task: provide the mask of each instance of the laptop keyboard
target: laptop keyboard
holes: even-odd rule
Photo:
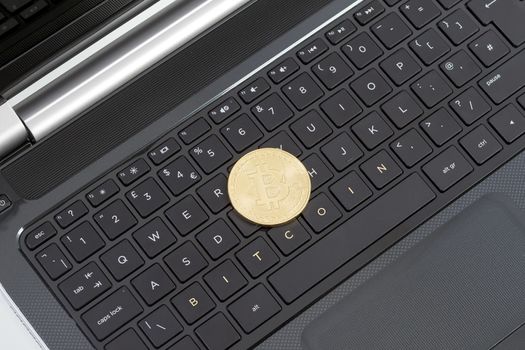
[[[21,251],[97,349],[245,349],[255,345],[407,233],[521,151],[525,145],[525,96],[517,92],[525,86],[523,41],[525,6],[518,1],[444,0],[374,0],[342,16],[243,83],[240,87],[202,111],[68,200],[32,225],[21,237]],[[259,147],[279,147],[302,159],[312,179],[312,197],[301,217],[284,226],[265,229],[243,220],[231,207],[227,193],[227,172],[243,154]]]
[[[20,28],[30,21],[32,21],[43,13],[52,8],[54,4],[62,0],[0,0],[0,37],[2,37],[8,33]]]

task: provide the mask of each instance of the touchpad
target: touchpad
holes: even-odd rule
[[[489,349],[525,322],[525,214],[514,206],[509,198],[498,195],[489,195],[482,198],[451,220],[378,274],[306,327],[302,335],[303,348],[312,350],[375,349]]]

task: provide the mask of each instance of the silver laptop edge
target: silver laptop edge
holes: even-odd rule
[[[38,142],[120,87],[128,82],[150,67],[247,4],[251,0],[201,0],[185,1],[161,0],[98,41],[0,105],[0,116],[3,126],[0,132],[0,157],[16,149],[28,139],[34,142]]]

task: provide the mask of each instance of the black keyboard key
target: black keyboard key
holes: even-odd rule
[[[279,249],[285,256],[289,255],[306,243],[311,239],[311,237],[302,225],[296,220],[292,221],[292,222],[285,225],[272,228],[268,230],[268,235]]]
[[[71,270],[72,266],[68,260],[56,244],[51,244],[36,255],[37,260],[52,280],[56,280],[70,270]]]
[[[287,97],[294,105],[298,110],[303,110],[310,105],[323,96],[323,92],[321,89],[307,73],[303,73],[297,77],[282,88],[282,90]]]
[[[238,214],[235,210],[230,210],[227,215],[243,236],[248,237],[250,236],[258,230],[259,230],[260,226],[257,225],[250,222],[246,220]]]
[[[280,306],[277,302],[263,285],[259,284],[234,302],[228,306],[228,310],[246,333],[250,333],[260,326],[281,310]]]
[[[445,9],[449,9],[451,8],[459,2],[462,0],[437,0]]]
[[[391,49],[410,36],[412,32],[399,16],[399,15],[395,13],[391,13],[384,17],[376,23],[371,27],[372,31],[376,36],[383,44],[386,48]]]
[[[19,22],[14,18],[12,17],[1,23],[0,24],[0,36],[1,36],[7,33],[19,25]]]
[[[470,88],[464,92],[449,103],[450,106],[463,121],[465,124],[470,125],[490,111],[491,107],[477,91],[473,88]]]
[[[322,39],[318,38],[301,49],[297,53],[297,55],[301,61],[305,64],[309,63],[321,55],[328,50],[328,46]]]
[[[443,192],[451,187],[473,171],[472,167],[462,154],[454,147],[450,147],[439,155],[433,159],[422,168],[426,174],[439,189]]]
[[[164,183],[175,196],[179,195],[201,180],[201,176],[198,172],[185,157],[180,157],[168,165],[157,174]]]
[[[348,134],[342,133],[334,139],[321,148],[321,150],[325,156],[335,168],[339,171],[343,170],[355,162],[363,156],[363,152],[359,148],[353,141]]]
[[[392,91],[392,89],[382,76],[374,69],[372,69],[361,76],[350,84],[351,87],[354,91],[365,104],[370,107],[387,95]]]
[[[302,215],[306,221],[312,228],[316,233],[321,233],[329,226],[339,219],[342,215],[341,213],[329,198],[323,193],[310,200],[310,201],[305,209],[302,214]]]
[[[240,92],[239,90],[239,95],[244,102],[248,104],[252,102],[263,94],[271,88],[264,78],[259,78],[254,81],[248,85],[244,87]]]
[[[409,0],[408,2],[401,6],[401,11],[412,24],[415,27],[419,29],[423,27],[429,23],[441,14],[439,9],[432,0]]]
[[[48,240],[57,234],[56,230],[50,222],[46,222],[34,229],[26,236],[25,241],[29,249],[34,250]]]
[[[111,284],[104,274],[96,264],[92,262],[69,277],[63,282],[59,284],[59,288],[71,305],[77,310],[83,307],[112,287]]]
[[[362,69],[382,55],[383,51],[379,47],[371,38],[367,33],[361,33],[351,40],[341,48],[343,52],[348,58],[358,69]]]
[[[108,237],[109,239],[113,240],[134,226],[138,222],[121,200],[117,200],[102,210],[94,217],[96,222]]]
[[[194,330],[197,335],[205,345],[208,350],[224,350],[228,349],[233,345],[238,342],[241,338],[235,329],[222,313],[218,313]]]
[[[123,333],[106,345],[105,350],[125,350],[129,349],[138,350],[148,350],[148,348],[134,330],[129,329]]]
[[[168,275],[166,273],[158,264],[155,264],[133,279],[131,282],[134,287],[147,304],[151,306],[170,293],[175,289],[175,285]]]
[[[440,28],[449,39],[456,45],[460,44],[476,33],[479,29],[476,23],[469,17],[465,11],[459,9],[454,12],[448,16],[438,24]]]
[[[286,132],[282,131],[277,134],[261,145],[259,148],[277,148],[285,151],[297,157],[301,155],[302,151]]]
[[[525,117],[512,105],[508,105],[489,119],[490,123],[500,135],[507,143],[512,143],[525,133]]]
[[[189,196],[183,199],[166,211],[166,215],[181,235],[184,236],[188,234],[196,228],[208,220],[208,216],[206,213],[193,197]]]
[[[386,4],[387,3],[389,6],[393,6],[400,2],[402,0],[384,0]]]
[[[0,3],[2,5],[10,12],[12,13],[16,12],[25,6],[29,4],[32,0],[1,0]]]
[[[150,177],[125,195],[132,205],[143,218],[147,217],[167,203],[169,202],[169,199],[161,188],[153,178]]]
[[[371,150],[379,145],[391,136],[393,135],[393,131],[383,119],[382,119],[378,113],[374,111],[361,120],[352,127],[352,130],[366,147]]]
[[[86,197],[93,207],[97,207],[112,197],[119,192],[119,188],[117,184],[113,180],[109,179],[87,194]]]
[[[359,212],[349,220],[328,234],[317,243],[299,255],[269,277],[269,281],[286,303],[292,302],[348,261],[357,254],[418,211],[435,198],[434,194],[417,174],[413,174]],[[381,220],[377,220],[378,213],[381,213]]]
[[[181,282],[185,282],[208,266],[207,262],[197,249],[193,243],[188,241],[176,249],[164,258],[167,265]]]
[[[209,174],[214,171],[233,157],[231,154],[219,139],[216,135],[212,135],[200,143],[191,150],[191,154],[193,158],[206,173]]]
[[[139,322],[139,326],[144,333],[153,345],[158,348],[165,344],[170,340],[183,331],[182,325],[178,322],[173,314],[164,304]]]
[[[200,350],[200,349],[190,337],[186,336],[171,347],[168,348],[168,350]]]
[[[272,81],[277,84],[283,81],[294,73],[299,70],[299,66],[293,58],[288,58],[282,62],[267,73]]]
[[[82,201],[76,201],[64,209],[56,215],[55,214],[55,219],[58,224],[63,228],[67,228],[88,213],[88,209],[87,208]]]
[[[421,127],[434,142],[436,145],[441,146],[463,130],[450,113],[446,110],[442,108],[433,113],[433,114],[422,122],[421,123]]]
[[[515,46],[519,46],[525,42],[525,23],[523,19],[525,16],[525,9],[520,1],[496,1],[474,0],[468,2],[467,5],[469,8],[482,23],[486,25],[492,22]]]
[[[244,287],[248,283],[247,281],[231,260],[226,260],[221,264],[204,276],[204,280],[219,299],[219,300],[224,301],[229,298]]]
[[[471,57],[464,51],[459,51],[443,63],[440,65],[442,70],[445,74],[457,87],[461,87],[476,76],[481,73],[481,70]]]
[[[400,49],[385,60],[380,63],[380,65],[383,70],[396,85],[401,85],[413,77],[421,71],[421,67],[419,65],[411,56],[406,49]]]
[[[209,111],[208,115],[211,117],[214,122],[218,124],[231,116],[235,113],[240,109],[240,104],[234,99],[236,98],[231,97],[219,104],[215,107]],[[191,132],[187,132],[190,134],[197,131],[190,126]],[[201,135],[193,137],[195,139],[201,136]],[[206,133],[202,130],[201,130],[202,134]],[[246,94],[250,93],[249,90]]]
[[[224,220],[219,219],[195,236],[196,238],[210,256],[215,260],[222,256],[239,244],[239,240],[230,227],[226,224]]]
[[[525,52],[523,49],[522,51],[497,68],[491,73],[481,80],[479,84],[482,88],[496,104],[500,104],[520,89],[525,86],[525,70],[522,68],[525,61]]]
[[[330,119],[336,126],[340,127],[344,125],[359,115],[362,111],[362,109],[352,96],[345,90],[341,90],[325,101],[319,105],[323,111]]]
[[[178,135],[186,145],[187,145],[193,142],[203,135],[207,133],[211,128],[208,122],[204,118],[200,118],[180,131]],[[222,121],[222,117],[220,118],[215,115],[215,120]]]
[[[411,88],[424,104],[429,108],[433,107],[451,94],[452,94],[452,90],[449,86],[438,73],[434,71],[431,71],[425,75],[412,84]]]
[[[413,129],[408,132],[395,141],[390,145],[391,148],[407,167],[412,167],[418,163],[432,152],[432,148],[428,144],[421,136],[418,132]]]
[[[510,51],[503,41],[494,31],[489,30],[485,33],[470,43],[469,46],[470,49],[479,60],[487,67],[491,66],[509,53]]]
[[[134,238],[149,258],[153,258],[172,245],[176,242],[176,238],[163,221],[157,217],[136,231],[133,235]]]
[[[474,160],[477,164],[481,165],[487,161],[500,151],[503,148],[493,135],[482,125],[472,131],[460,140],[460,143],[467,152]]]
[[[214,214],[219,212],[228,206],[230,202],[227,193],[227,180],[226,176],[222,174],[218,174],[212,179],[204,185],[197,190],[198,195],[200,196],[203,201]]]
[[[339,43],[354,32],[356,31],[356,27],[354,25],[349,19],[345,19],[325,34],[326,38],[334,45]]]
[[[128,323],[144,310],[126,287],[122,287],[88,311],[82,315],[82,318],[98,340],[102,340],[106,338]]]
[[[45,0],[38,0],[22,11],[20,12],[20,16],[24,19],[26,20],[43,11],[48,5]]]
[[[260,102],[251,109],[253,114],[263,125],[269,132],[273,130],[282,124],[293,116],[293,112],[285,103],[279,95],[274,93],[269,96]]]
[[[384,7],[377,0],[373,0],[365,6],[363,7],[354,14],[354,18],[362,25],[365,25],[384,12]]]
[[[11,207],[12,203],[8,197],[4,194],[0,194],[0,214],[5,211]]]
[[[525,109],[525,94],[521,95],[518,99],[519,100],[517,100],[521,107]]]
[[[83,261],[106,245],[90,223],[84,222],[72,230],[60,239],[64,245],[77,262],[81,262]]]
[[[338,54],[334,52],[329,55],[323,59],[317,64],[312,66],[312,70],[314,73],[322,82],[329,90],[334,88],[353,75],[353,71]]]
[[[404,127],[423,114],[423,111],[410,95],[406,91],[402,91],[394,97],[382,105],[381,107],[383,111],[392,122],[400,129],[404,128]]]
[[[238,153],[243,151],[261,138],[263,135],[254,123],[248,116],[247,114],[243,114],[221,129],[221,132],[226,139],[230,144]]]
[[[329,188],[332,193],[348,212],[352,210],[367,199],[372,196],[372,192],[356,172],[351,172]]]
[[[310,148],[314,146],[323,140],[332,133],[332,130],[317,111],[312,110],[291,125],[290,128],[306,147]]]
[[[173,138],[169,138],[160,144],[155,147],[155,148],[148,153],[149,157],[154,164],[158,165],[162,163],[175,154],[181,149],[177,142]]]
[[[177,295],[171,300],[177,311],[181,314],[188,324],[192,324],[194,323],[215,308],[215,304],[199,283],[194,283]]]
[[[376,188],[381,189],[393,181],[397,178],[402,175],[402,170],[392,158],[386,151],[381,151],[365,162],[361,165],[361,169],[363,172],[374,185]]]
[[[143,159],[139,159],[133,163],[120,171],[117,176],[124,185],[128,185],[134,182],[151,170],[149,166]]]
[[[279,258],[273,251],[263,238],[259,237],[240,250],[236,255],[240,262],[253,278],[257,278],[273,266],[279,262]]]
[[[115,279],[119,281],[123,279],[139,268],[144,264],[144,261],[128,240],[124,240],[99,257],[100,259],[115,278]]]
[[[312,191],[314,191],[333,177],[333,173],[329,169],[322,161],[316,153],[311,155],[302,161],[307,170],[310,176],[311,180],[311,185]]]
[[[409,46],[420,59],[424,63],[429,66],[450,51],[450,47],[449,46],[434,29],[431,28],[415,39],[410,42]]]

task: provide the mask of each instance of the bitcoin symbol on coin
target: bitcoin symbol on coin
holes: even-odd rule
[[[294,156],[279,149],[265,148],[248,153],[239,160],[232,169],[228,181],[228,191],[232,204],[236,211],[249,221],[265,226],[275,226],[288,222],[300,214],[304,209],[310,197],[311,185],[309,174],[303,164]]]

